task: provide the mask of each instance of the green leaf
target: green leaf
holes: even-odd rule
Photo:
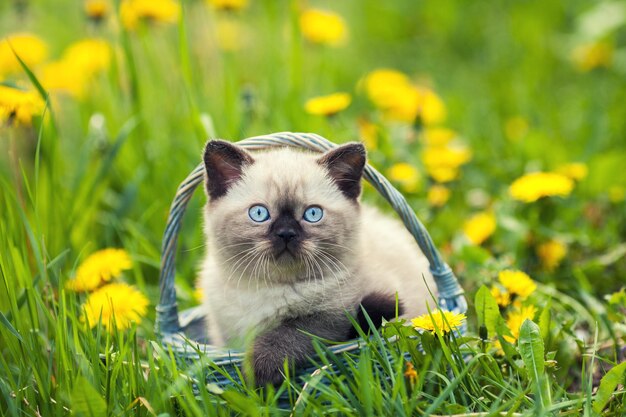
[[[71,402],[73,413],[77,415],[96,417],[105,417],[107,414],[107,405],[105,401],[96,389],[92,386],[90,382],[83,377],[79,377],[75,382],[71,395]]]
[[[5,315],[1,312],[0,313],[0,323],[2,323],[20,342],[24,342],[21,336],[18,331],[14,328]]]
[[[545,375],[544,348],[544,344],[540,332],[539,326],[527,318],[521,326],[518,344],[519,351],[527,371],[528,376],[539,398],[539,402],[545,408],[549,407],[551,403],[551,396],[548,381]]]
[[[593,403],[593,410],[598,413],[600,413],[606,405],[610,399],[617,386],[623,379],[626,374],[626,362],[622,362],[622,363],[614,367],[601,379],[599,388],[598,389],[596,397]]]
[[[479,326],[485,325],[490,336],[496,335],[496,326],[501,316],[500,315],[498,304],[488,288],[482,285],[475,295],[475,305]]]
[[[539,320],[539,325],[541,336],[543,340],[545,345],[549,345],[550,340],[551,314],[550,309],[551,311],[551,304],[552,303],[548,302],[542,311]]]

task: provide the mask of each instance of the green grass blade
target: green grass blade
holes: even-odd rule
[[[593,402],[593,410],[600,414],[609,401],[619,383],[624,383],[624,378],[626,375],[626,362],[622,362],[622,363],[614,367],[601,379],[595,400]]]

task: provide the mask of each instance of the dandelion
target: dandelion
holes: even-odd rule
[[[179,3],[173,0],[123,0],[120,5],[120,18],[123,25],[126,29],[135,30],[141,21],[152,23],[162,23],[169,24],[177,22],[180,14],[180,7]]]
[[[509,306],[511,303],[511,299],[510,294],[506,291],[501,290],[499,286],[493,285],[495,286],[492,286],[490,291],[492,295],[496,301],[499,306],[504,308],[505,307]]]
[[[120,276],[122,271],[130,269],[132,265],[130,257],[126,251],[122,249],[109,248],[95,252],[82,262],[78,268],[75,277],[66,283],[66,288],[77,292],[93,290],[103,283],[108,282]]]
[[[493,212],[488,211],[478,213],[469,218],[463,225],[463,233],[473,245],[480,245],[490,237],[496,231],[496,219]]]
[[[574,186],[573,180],[561,174],[549,172],[535,172],[523,176],[514,181],[509,188],[509,193],[514,199],[528,203],[534,202],[542,197],[557,196],[568,196],[571,192]]]
[[[536,248],[536,252],[540,260],[542,265],[545,269],[549,271],[553,271],[561,262],[567,253],[567,246],[563,242],[556,240],[550,240],[541,244]]]
[[[109,14],[110,10],[110,5],[108,0],[86,0],[84,4],[84,11],[86,16],[90,19],[95,22],[100,22]]]
[[[472,155],[470,150],[463,146],[457,144],[441,147],[427,147],[422,153],[421,158],[429,175],[436,181],[440,183],[450,182],[458,177],[459,170],[460,166],[464,165],[471,159]]]
[[[238,11],[244,9],[248,4],[248,0],[206,0],[206,3],[211,7],[217,10],[226,11]]]
[[[363,86],[368,97],[373,104],[382,111],[384,118],[388,120],[409,123],[413,123],[417,120],[425,126],[430,126],[441,122],[445,119],[446,111],[444,103],[438,95],[428,88],[413,85],[407,75],[397,70],[382,68],[373,71],[366,75],[362,82]]]
[[[313,115],[333,116],[348,107],[351,102],[351,98],[350,94],[341,92],[323,96],[315,97],[307,100],[304,107],[306,112]]]
[[[537,286],[535,282],[524,272],[516,270],[504,270],[499,272],[498,278],[503,287],[511,294],[519,297],[523,299],[529,296],[536,290]]]
[[[391,69],[384,68],[372,71],[365,77],[363,82],[366,93],[368,97],[377,107],[382,108],[389,107],[396,98],[397,92],[402,90],[411,88],[411,83],[409,77],[405,74],[399,71]]]
[[[431,314],[427,314],[411,319],[411,322],[414,328],[418,330],[425,330],[435,333],[437,328],[444,333],[448,333],[461,327],[466,319],[466,315],[462,313],[455,313],[438,309],[431,312]]]
[[[426,126],[436,125],[446,120],[446,108],[442,99],[432,90],[425,88],[417,88],[420,95],[420,100],[418,108],[418,115],[422,124]]]
[[[400,162],[402,163],[397,163],[391,166],[387,172],[387,176],[391,181],[399,184],[406,192],[415,192],[419,189],[420,181],[420,175],[418,170],[411,164]]]
[[[427,195],[427,201],[430,206],[437,207],[441,207],[446,204],[449,199],[451,193],[449,188],[441,185],[434,185],[429,188]]]
[[[47,47],[44,41],[35,35],[28,33],[17,33],[11,34],[0,40],[0,78],[7,75],[21,72],[22,68],[19,62],[15,56],[16,53],[24,63],[30,68],[34,67],[44,61],[47,56]]]
[[[505,121],[504,130],[506,138],[512,142],[516,142],[522,139],[528,133],[529,129],[529,125],[527,120],[523,117],[519,116],[515,116],[510,118]]]
[[[6,86],[0,85],[0,125],[30,125],[33,117],[42,113],[44,108],[44,103],[39,94],[33,91],[26,91],[19,89]]]
[[[116,329],[124,330],[130,327],[132,323],[140,323],[142,319],[146,314],[149,303],[148,299],[138,290],[134,287],[124,283],[112,283],[104,286],[90,294],[83,306],[83,313],[82,320],[87,321],[92,328],[96,326],[100,320],[106,329],[112,331]]]
[[[64,51],[63,59],[72,63],[88,74],[94,74],[105,70],[109,68],[111,59],[111,46],[105,41],[101,39],[83,39],[72,44]]]
[[[317,9],[306,9],[300,16],[300,27],[303,37],[308,41],[315,44],[334,46],[338,46],[344,43],[347,38],[347,30],[346,25],[342,17],[334,12]]]
[[[428,147],[445,147],[450,144],[451,141],[459,135],[453,130],[448,128],[438,127],[431,127],[429,128],[425,128],[422,133],[421,138],[424,144]]]
[[[43,85],[49,90],[56,90],[65,92],[76,98],[82,98],[90,81],[95,75],[108,69],[110,65],[112,53],[111,47],[106,41],[99,39],[84,39],[71,44],[65,51],[61,59],[50,63],[43,67],[40,78]]]
[[[588,174],[588,168],[586,164],[578,162],[573,162],[562,165],[556,168],[556,172],[576,181],[580,181],[585,178]]]
[[[572,53],[572,60],[577,69],[583,72],[587,72],[600,67],[609,67],[613,60],[614,48],[612,44],[602,41],[586,43],[576,47]]]
[[[519,338],[521,326],[526,319],[533,320],[533,319],[537,312],[537,309],[533,306],[522,307],[519,311],[512,311],[508,316],[506,322],[507,326],[511,332],[512,336],[504,336],[505,340],[506,340],[510,343],[515,343]]]

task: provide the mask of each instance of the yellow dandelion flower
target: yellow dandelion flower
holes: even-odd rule
[[[387,170],[387,176],[389,180],[400,185],[403,190],[407,192],[415,192],[419,189],[420,183],[420,173],[413,165],[401,162],[393,165]]]
[[[119,277],[123,271],[131,268],[132,264],[130,257],[126,251],[122,249],[108,248],[96,252],[85,259],[77,269],[75,277],[66,283],[66,288],[75,291],[90,291],[98,287],[103,283]]]
[[[429,89],[418,86],[418,90],[420,98],[417,113],[423,125],[428,126],[439,124],[445,121],[447,112],[443,100],[433,91]]]
[[[563,242],[556,240],[551,240],[541,244],[536,248],[536,252],[540,260],[542,265],[545,269],[549,271],[553,271],[561,262],[567,253],[567,246]]]
[[[573,189],[574,183],[571,179],[561,174],[549,172],[535,172],[523,176],[514,181],[509,188],[509,193],[514,199],[528,203],[534,202],[540,198],[552,196],[568,196]]]
[[[526,319],[533,320],[533,319],[537,312],[537,309],[533,306],[522,307],[519,311],[512,311],[508,316],[506,320],[507,326],[511,332],[512,336],[503,336],[507,341],[511,343],[515,343],[519,338],[520,330],[523,323]]]
[[[22,68],[15,56],[14,51],[27,66],[31,69],[45,60],[47,56],[47,47],[45,42],[35,35],[28,33],[17,33],[11,34],[0,40],[0,78],[7,75],[21,72]]]
[[[609,187],[608,192],[609,200],[613,203],[619,203],[625,200],[626,198],[626,188],[622,186],[618,185],[614,185]]]
[[[484,212],[476,213],[463,224],[463,233],[472,244],[479,245],[488,239],[496,230],[496,219],[493,212],[488,211]]]
[[[510,118],[505,121],[504,130],[506,138],[512,142],[516,142],[520,140],[525,137],[529,130],[529,126],[528,121],[523,117],[519,116],[515,116]]]
[[[111,60],[111,47],[109,43],[101,39],[84,39],[71,44],[65,51],[63,55],[63,60],[71,62],[82,71],[90,75],[99,72],[107,70],[109,68]]]
[[[177,22],[181,11],[180,5],[177,1],[171,0],[123,0],[120,5],[120,18],[124,27],[130,30],[135,30],[141,21],[152,23],[160,23],[171,24]]]
[[[613,61],[614,49],[613,45],[603,41],[581,44],[575,48],[572,53],[572,60],[577,69],[583,72],[587,72],[599,67],[609,67]]]
[[[429,127],[424,129],[422,133],[421,138],[425,146],[430,147],[445,147],[450,144],[451,141],[459,135],[453,130],[448,128],[436,127]]]
[[[456,167],[438,166],[433,166],[429,167],[426,167],[426,171],[432,179],[438,183],[444,183],[451,182],[459,176],[460,169]]]
[[[407,88],[389,89],[386,99],[388,104],[383,104],[384,100],[380,99],[377,105],[382,112],[383,118],[390,121],[394,121],[413,124],[418,116],[422,98],[418,89],[413,86],[408,86]]]
[[[466,319],[466,315],[461,313],[455,313],[438,309],[431,312],[431,314],[427,314],[411,319],[411,322],[414,328],[421,330],[431,331],[432,333],[436,333],[436,328],[444,333],[448,333],[461,327]]]
[[[95,327],[101,318],[104,327],[112,332],[116,328],[121,330],[128,329],[132,323],[140,323],[142,319],[146,314],[149,303],[148,299],[138,290],[134,287],[124,283],[112,283],[104,286],[90,294],[83,306],[83,311],[82,320],[88,322],[91,327]]]
[[[31,91],[27,91],[0,85],[0,125],[29,125],[32,121],[32,117],[43,113],[44,107],[44,103],[38,93]]]
[[[490,290],[490,291],[497,303],[500,307],[505,307],[509,306],[511,302],[511,298],[509,293],[506,291],[501,290],[499,286],[492,286]]]
[[[375,70],[367,74],[363,80],[363,86],[368,97],[378,108],[386,108],[393,104],[397,97],[400,91],[412,88],[409,77],[405,74],[399,71],[391,69],[384,68]]]
[[[434,185],[429,188],[427,195],[427,201],[430,206],[436,207],[440,207],[446,204],[449,199],[451,193],[450,189],[444,186],[440,185]]]
[[[445,121],[446,111],[445,106],[440,97],[431,90],[427,88],[413,85],[407,75],[397,70],[384,68],[375,70],[366,75],[362,82],[363,86],[368,97],[374,105],[382,111],[385,118],[389,120],[412,123],[419,117],[420,122],[426,126],[430,126]]]
[[[421,157],[427,172],[436,181],[442,183],[448,182],[454,180],[458,175],[459,167],[465,164],[471,159],[472,155],[471,151],[465,147],[460,145],[450,145],[443,147],[428,147],[422,152]]]
[[[90,19],[96,22],[102,21],[110,12],[111,6],[108,0],[86,0],[84,4],[84,11],[86,16]]]
[[[338,46],[342,44],[346,41],[348,31],[345,23],[342,17],[334,12],[317,9],[306,9],[300,16],[300,27],[303,37],[308,41],[315,44],[334,46]]]
[[[206,0],[206,3],[211,7],[217,10],[230,11],[238,11],[244,9],[248,4],[248,0]]]
[[[576,181],[580,181],[585,178],[588,174],[588,168],[586,164],[577,162],[569,163],[557,167],[556,172]]]
[[[42,69],[39,74],[39,79],[42,85],[49,91],[60,91],[66,93],[75,98],[80,98],[85,95],[88,79],[79,69],[68,62],[63,60],[49,62]]]
[[[359,118],[357,121],[358,125],[359,135],[367,150],[373,151],[378,149],[378,126],[375,124],[364,118]]]
[[[332,116],[343,110],[349,106],[351,102],[351,96],[347,93],[340,92],[324,96],[315,97],[307,100],[304,107],[306,112],[313,115]]]
[[[516,270],[504,270],[499,272],[498,278],[503,287],[510,293],[518,296],[523,299],[529,296],[536,290],[537,286],[535,282],[524,272]]]
[[[88,85],[95,75],[105,71],[109,68],[112,56],[111,46],[106,41],[99,39],[84,39],[70,45],[65,51],[61,59],[47,64],[42,68],[40,79],[42,83],[48,90],[65,92],[76,98],[82,98],[85,94]]]

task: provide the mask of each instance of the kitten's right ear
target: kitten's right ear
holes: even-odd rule
[[[246,166],[252,164],[254,161],[250,154],[235,145],[222,140],[211,140],[206,145],[203,157],[206,173],[205,182],[207,191],[210,199],[214,200],[226,194],[231,185],[241,178],[243,170]]]
[[[342,193],[350,199],[356,200],[359,196],[361,191],[361,179],[366,161],[366,150],[362,143],[353,142],[345,144],[327,152],[322,157],[318,159],[318,162],[327,169],[331,178],[339,188]]]

